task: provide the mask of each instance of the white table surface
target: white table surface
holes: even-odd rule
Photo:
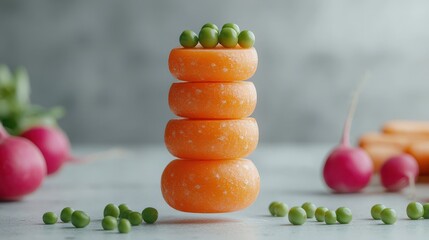
[[[0,202],[0,239],[41,239],[45,240],[76,239],[208,239],[340,239],[426,239],[429,235],[429,220],[421,220],[415,221],[407,220],[405,208],[410,199],[408,193],[385,193],[377,183],[377,179],[373,179],[373,184],[362,194],[331,194],[324,185],[321,176],[321,166],[326,155],[331,146],[325,145],[304,146],[300,145],[261,145],[249,158],[254,161],[261,175],[261,192],[256,202],[249,208],[240,212],[224,214],[194,214],[179,212],[171,208],[164,202],[160,190],[160,176],[165,166],[173,159],[163,146],[143,146],[139,148],[124,148],[124,154],[92,161],[84,164],[67,164],[60,173],[47,179],[38,191],[19,202]],[[286,218],[276,218],[269,216],[267,208],[272,200],[284,201],[291,207],[307,201],[333,209],[342,206],[348,206],[353,212],[353,221],[348,225],[327,225],[310,220],[302,226],[292,226]],[[109,202],[118,203],[127,203],[132,209],[141,211],[144,207],[153,206],[159,210],[159,218],[157,224],[134,227],[129,234],[120,234],[115,231],[102,231],[100,223],[104,206]],[[43,225],[41,217],[44,212],[51,211],[59,212],[66,206],[86,211],[91,217],[91,224],[85,229],[76,229],[69,223],[60,223],[53,225]],[[397,210],[398,222],[394,225],[385,225],[378,221],[370,219],[370,207],[376,203],[382,203]],[[420,201],[429,201],[429,183],[417,185],[416,199]],[[75,152],[81,154],[102,151],[104,147],[76,147]]]

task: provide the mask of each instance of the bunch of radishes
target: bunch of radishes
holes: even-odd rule
[[[30,90],[28,76],[25,70],[20,67],[12,74],[6,66],[0,66],[0,200],[16,200],[36,190],[41,184],[45,176],[57,172],[70,156],[70,145],[67,137],[60,128],[56,126],[56,120],[61,114],[62,110],[57,108],[50,110],[45,110],[38,106],[31,105],[29,99]]]
[[[323,168],[323,175],[325,182],[329,188],[336,192],[343,193],[349,193],[358,192],[364,189],[370,182],[373,172],[373,163],[368,154],[363,149],[359,148],[351,147],[349,141],[349,133],[354,112],[357,104],[360,88],[358,88],[354,94],[347,118],[346,120],[340,145],[333,149],[327,159]],[[411,155],[405,154],[401,154],[388,159],[383,165],[380,172],[381,183],[386,190],[391,191],[398,191],[410,185],[414,186],[414,183],[419,173],[418,163]]]

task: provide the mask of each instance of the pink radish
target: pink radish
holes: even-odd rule
[[[417,162],[415,158],[408,154],[399,154],[401,155],[394,156],[388,159],[382,166],[380,172],[381,182],[383,186],[389,191],[398,191],[410,185],[413,188],[416,179],[419,173],[419,167]]]
[[[333,149],[326,161],[323,170],[323,175],[325,182],[329,188],[336,192],[345,193],[359,192],[369,184],[373,170],[373,163],[369,156],[363,149],[350,146],[349,135],[352,120],[358,99],[360,87],[358,87],[355,92],[350,106],[348,115],[346,120],[340,145]]]
[[[46,164],[41,153],[36,146],[26,139],[19,137],[13,137],[8,135],[1,123],[0,124],[0,200],[17,200],[34,191],[40,186],[46,174]]]
[[[37,126],[29,129],[22,133],[21,136],[29,140],[35,144],[39,148],[45,159],[47,167],[47,174],[49,175],[55,173],[60,170],[62,166],[70,157],[70,144],[68,139],[65,133],[61,129],[53,127],[47,126]]]

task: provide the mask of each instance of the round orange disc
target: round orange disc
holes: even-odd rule
[[[253,48],[244,49],[239,47],[233,48],[227,48],[219,47],[211,49],[206,49],[199,46],[195,48],[174,48],[170,53],[168,62],[170,71],[173,76],[179,80],[190,81],[217,82],[248,80],[256,72],[258,61],[257,51]]]
[[[253,118],[245,118],[243,119],[221,120],[206,120],[184,119],[171,119],[168,123],[165,130],[165,143],[167,148],[171,154],[179,158],[188,159],[232,159],[244,157],[250,154],[257,146],[259,135],[257,121]]]
[[[236,159],[234,160],[175,160],[169,163],[162,174],[161,185],[161,190],[164,198],[169,205],[178,210],[186,212],[203,213],[219,213],[236,211],[250,206],[256,199],[258,195],[260,187],[260,178],[257,170],[252,161],[245,159]]]
[[[173,113],[182,117],[197,119],[231,119],[244,118],[250,116],[253,112],[256,106],[257,98],[256,88],[252,82],[229,82],[217,83],[187,82],[185,83],[173,83],[170,89],[169,96],[169,106]]]

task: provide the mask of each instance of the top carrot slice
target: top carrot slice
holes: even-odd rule
[[[176,78],[180,80],[194,82],[215,82],[236,81],[247,80],[256,72],[258,61],[257,51],[253,48],[246,49],[238,47],[234,48],[227,48],[219,47],[211,49],[203,48],[200,45],[195,48],[190,49],[180,48],[175,48],[170,52],[169,61],[168,59],[170,73]]]

